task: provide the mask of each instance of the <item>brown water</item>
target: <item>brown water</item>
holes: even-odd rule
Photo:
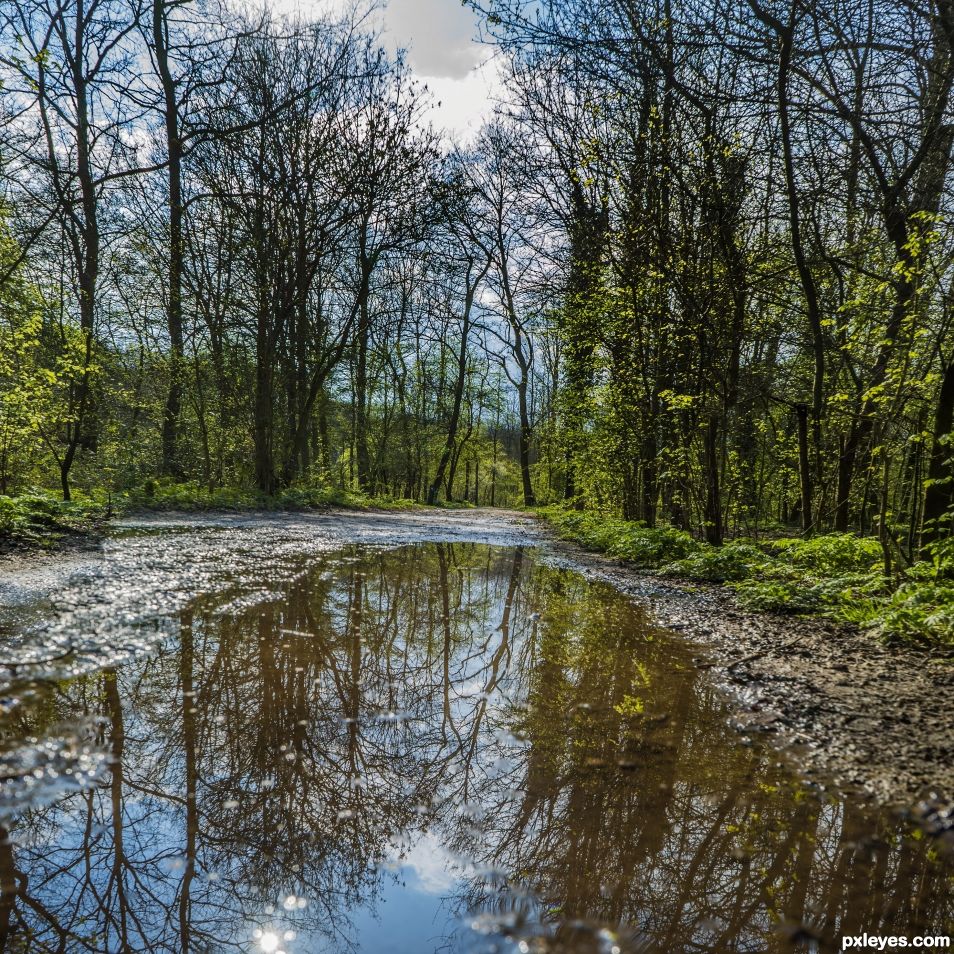
[[[531,550],[433,542],[390,550],[366,548],[311,558],[284,582],[201,597],[171,615],[165,638],[121,664],[41,685],[1,723],[6,762],[0,854],[0,950],[82,952],[394,952],[747,952],[839,949],[843,934],[954,934],[954,868],[943,843],[892,814],[827,794],[796,777],[769,748],[734,731],[725,702],[693,664],[693,648],[651,625],[642,611],[612,590],[541,562]]]

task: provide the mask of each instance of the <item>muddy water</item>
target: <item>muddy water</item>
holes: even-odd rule
[[[894,815],[825,793],[794,775],[771,749],[733,729],[725,702],[693,663],[692,648],[652,626],[642,611],[612,590],[546,564],[529,549],[429,542],[390,550],[368,546],[300,559],[284,552],[280,578],[248,564],[238,581],[171,608],[159,625],[117,665],[68,664],[82,655],[84,633],[66,639],[66,670],[8,690],[1,728],[3,743],[0,950],[429,954],[435,952],[823,951],[838,948],[843,934],[954,934],[954,867],[945,843]]]

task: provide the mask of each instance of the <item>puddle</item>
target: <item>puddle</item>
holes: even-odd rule
[[[255,574],[250,554],[241,581],[171,608],[148,651],[137,649],[111,668],[75,667],[56,683],[44,680],[3,716],[0,767],[0,951],[285,952],[289,954],[428,954],[432,953],[838,951],[842,934],[954,934],[954,867],[946,843],[888,812],[823,792],[795,775],[769,747],[734,730],[725,700],[693,665],[693,647],[651,626],[642,610],[608,587],[538,561],[532,549],[429,543],[385,550],[368,547],[310,557],[299,565],[283,550],[283,572]],[[144,590],[150,606],[162,593]]]

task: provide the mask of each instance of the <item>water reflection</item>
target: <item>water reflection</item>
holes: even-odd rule
[[[60,684],[10,714],[2,729],[7,749],[83,725],[84,745],[109,754],[109,766],[90,789],[36,802],[8,821],[0,849],[0,949],[12,951],[327,952],[534,951],[781,951],[834,948],[841,933],[952,933],[952,868],[938,843],[856,803],[824,798],[794,778],[768,749],[743,743],[729,727],[723,703],[691,665],[691,650],[651,627],[642,612],[609,589],[537,562],[529,551],[431,544],[380,552],[358,550],[313,564],[281,593],[230,594],[229,605],[201,599],[179,615],[176,636],[140,662]]]

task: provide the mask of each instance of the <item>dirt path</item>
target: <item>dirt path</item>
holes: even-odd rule
[[[41,662],[81,624],[85,632],[116,632],[114,622],[171,611],[206,589],[226,586],[222,567],[279,584],[289,571],[292,556],[335,549],[346,543],[391,546],[420,541],[472,541],[505,546],[540,546],[552,560],[608,582],[650,606],[658,621],[699,646],[698,664],[737,701],[741,731],[771,734],[792,753],[804,770],[841,785],[870,793],[885,801],[909,804],[928,795],[954,795],[954,660],[903,649],[887,649],[865,634],[842,630],[826,622],[741,613],[728,592],[715,588],[679,588],[641,575],[616,562],[554,539],[541,523],[518,513],[482,510],[455,511],[426,510],[405,512],[332,512],[317,514],[232,514],[147,516],[119,522],[115,534],[94,552],[8,557],[0,562],[0,610],[6,634],[55,605],[59,610],[58,625],[43,630],[46,656],[38,657],[36,675],[45,675]],[[85,642],[71,671],[103,664],[104,643]],[[133,652],[142,643],[129,627],[122,631],[122,649]],[[31,646],[8,640],[8,650],[29,652]]]

